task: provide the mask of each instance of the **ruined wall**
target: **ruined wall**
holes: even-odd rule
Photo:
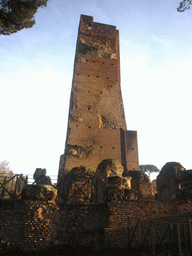
[[[17,201],[17,205],[18,206],[14,207],[14,203],[10,204],[9,201],[11,200],[0,200],[1,204],[0,215],[0,236],[3,240],[4,241],[19,244],[24,240],[24,231],[23,226],[24,228],[24,222],[25,208],[22,202],[21,201]]]
[[[111,202],[107,204],[98,204],[76,205],[66,205],[62,210],[57,212],[57,219],[55,222],[55,228],[57,231],[57,237],[55,237],[55,241],[59,244],[63,243],[67,244],[72,238],[73,244],[79,244],[88,246],[92,244],[96,247],[106,246],[127,248],[128,244],[128,217],[131,222],[133,230],[138,219],[149,224],[151,220],[157,221],[176,222],[180,223],[185,222],[192,216],[192,203],[184,201],[177,202],[173,201],[170,202],[166,201],[144,200],[138,200],[140,201],[116,202]],[[163,232],[166,225],[160,222],[158,231]]]
[[[63,164],[59,171],[59,177],[69,172],[73,167],[80,166],[84,166],[96,171],[97,167],[101,161],[107,158],[112,158],[119,161],[124,165],[125,169],[139,169],[138,163],[137,144],[134,136],[126,134],[123,139],[120,129],[126,131],[126,125],[120,83],[120,68],[119,45],[119,34],[115,26],[112,26],[93,22],[93,17],[81,15],[75,56],[74,71],[69,112],[68,127]],[[133,144],[134,144],[134,150],[131,149],[131,154],[129,158],[130,150],[125,149],[125,143]],[[133,138],[133,143],[131,141]]]
[[[16,201],[13,206],[13,210],[5,210],[1,209],[0,214],[0,236],[5,241],[13,242],[23,250],[27,251],[36,250],[40,250],[51,245],[75,245],[79,244],[88,246],[91,245],[98,249],[102,246],[106,246],[127,248],[128,234],[128,217],[134,228],[138,219],[143,222],[149,223],[151,221],[166,221],[179,223],[188,221],[192,216],[192,203],[188,201],[176,201],[134,200],[136,201],[113,202],[101,204],[90,203],[84,204],[66,204],[57,209],[51,202],[33,201]],[[164,224],[160,223],[161,227],[167,227]]]
[[[47,246],[51,244],[51,240],[53,235],[53,231],[52,227],[55,211],[59,208],[51,201],[47,201],[45,202],[41,201],[21,200],[17,200],[12,204],[12,209],[6,210],[0,210],[0,236],[4,242],[9,242],[13,243],[18,246],[21,250],[25,251],[40,250],[47,248]]]

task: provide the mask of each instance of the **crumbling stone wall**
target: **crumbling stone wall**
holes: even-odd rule
[[[52,235],[53,231],[52,226],[55,211],[57,210],[57,206],[51,201],[44,202],[40,201],[24,200],[18,200],[14,202],[13,209],[9,210],[0,210],[0,236],[4,242],[9,242],[17,246],[24,251],[28,251],[41,250],[47,248],[51,243]]]
[[[79,204],[64,204],[57,208],[50,202],[22,200],[15,201],[15,202],[12,210],[5,210],[1,209],[0,214],[0,236],[5,241],[13,242],[25,251],[40,250],[51,245],[83,245],[87,246],[94,245],[94,248],[99,248],[103,246],[119,247],[126,248],[128,239],[128,219],[130,220],[134,229],[138,219],[144,222],[156,221],[187,222],[192,216],[192,203],[189,201],[168,201],[144,200],[120,201],[122,202],[113,201],[109,203],[97,204],[93,203]]]
[[[143,171],[139,170],[140,171],[129,171],[128,174],[132,178],[131,181],[131,188],[136,191],[138,191],[138,196],[141,200],[141,198],[146,198],[150,199],[154,198],[155,194],[154,191],[153,186],[149,178]]]
[[[131,177],[123,177],[124,172],[124,168],[123,167],[117,160],[111,159],[105,159],[100,163],[94,176],[95,197],[95,201],[100,203],[112,201],[111,200],[123,201],[131,199],[135,199],[139,198],[135,195],[131,189]]]
[[[98,204],[91,203],[82,205],[76,204],[65,204],[60,211],[57,212],[54,223],[54,230],[55,230],[54,234],[56,234],[54,237],[54,244],[59,245],[63,244],[66,245],[72,245],[76,246],[77,244],[88,246],[92,245],[98,246],[100,239],[100,232],[103,228],[108,226],[109,213],[107,204]]]
[[[12,203],[14,202],[8,203],[8,199],[5,205],[2,201],[1,199],[1,206],[3,206],[4,207],[0,209],[0,237],[2,238],[3,242],[9,242],[11,241],[12,243],[19,244],[23,241],[24,237],[24,224],[23,220],[25,215],[25,207],[21,201],[20,200],[16,201],[16,204]],[[10,207],[9,207],[11,204],[11,210]],[[6,207],[5,209],[3,208]]]
[[[185,169],[180,163],[176,162],[167,162],[162,168],[156,180],[157,185],[158,197],[160,199],[166,200],[175,199],[175,194],[181,187],[181,178],[182,174],[185,170]]]
[[[81,166],[79,167],[75,167],[64,177],[59,190],[60,190],[60,194],[58,200],[73,203],[80,203],[92,201],[93,197],[94,197],[93,188],[93,181],[94,171],[93,171],[88,168]]]
[[[9,242],[13,243],[18,246],[22,251],[42,250],[51,244],[53,230],[52,226],[54,218],[55,212],[59,209],[55,201],[57,193],[56,189],[49,185],[30,185],[23,188],[21,196],[22,200],[16,200],[12,202],[12,206],[11,210],[0,210],[0,236],[4,242]]]
[[[110,247],[127,248],[128,238],[128,220],[131,220],[132,228],[134,229],[138,219],[149,224],[150,221],[154,221],[179,222],[186,222],[192,215],[192,203],[184,201],[166,201],[144,200],[137,201],[133,201],[121,202],[113,201],[109,203],[97,204],[92,203],[81,205],[72,205],[68,204],[64,206],[62,210],[57,212],[54,226],[57,236],[54,238],[55,244],[70,244],[70,242],[75,245],[79,244],[87,246],[93,245],[95,249],[103,246]],[[160,235],[164,232],[165,225],[161,222],[158,230]]]
[[[45,248],[51,244],[52,234],[53,233],[52,226],[55,211],[57,210],[57,206],[53,204],[52,200],[47,202],[37,201],[26,201],[24,202],[26,211],[25,213],[24,220],[24,239],[21,244],[21,249],[29,251],[34,250],[41,250]]]

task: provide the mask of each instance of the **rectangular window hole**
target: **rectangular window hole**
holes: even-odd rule
[[[134,150],[134,148],[131,149]]]

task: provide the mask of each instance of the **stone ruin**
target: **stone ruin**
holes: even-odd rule
[[[81,244],[88,246],[95,241],[97,246],[114,246],[118,248],[127,248],[128,216],[135,225],[138,220],[149,221],[156,219],[162,221],[181,221],[181,218],[186,219],[192,214],[190,202],[176,204],[168,201],[164,202],[153,200],[141,200],[145,199],[154,199],[153,185],[147,175],[139,169],[137,139],[137,133],[133,131],[128,131],[126,127],[120,84],[119,36],[116,27],[93,22],[93,18],[82,14],[80,22],[74,68],[74,73],[69,113],[68,131],[66,141],[65,153],[61,156],[60,161],[58,180],[58,190],[49,185],[32,185],[24,188],[21,195],[21,199],[14,202],[12,211],[0,211],[0,236],[5,238],[0,240],[0,248],[7,245],[5,240],[13,242],[26,252],[31,250],[35,251],[44,249],[51,245],[72,245],[75,239]],[[187,171],[178,163],[167,163],[162,169],[157,179],[157,187],[159,199],[192,198],[192,170]],[[100,204],[90,203],[86,202],[95,202]]]
[[[96,202],[101,203],[113,201],[124,201],[142,199],[157,199],[164,200],[192,198],[192,170],[186,170],[180,163],[174,162],[166,163],[161,170],[156,180],[152,183],[147,175],[142,171],[129,171],[127,176],[124,170],[124,168],[117,160],[111,159],[104,159],[98,166],[96,171],[94,171],[82,166],[73,168],[65,177],[62,186],[62,197],[64,200],[68,198],[70,203],[75,203]]]
[[[24,200],[38,200],[47,201],[52,200],[50,201],[55,201],[57,196],[57,190],[51,185],[26,185],[22,190],[21,194],[21,198]]]
[[[71,203],[78,202],[84,203],[88,201],[92,201],[93,194],[92,191],[92,179],[94,175],[94,173],[91,169],[81,166],[79,167],[75,167],[66,175],[65,176],[63,180],[61,189],[60,190],[61,196],[60,200],[66,202],[68,202],[67,201]]]
[[[88,168],[82,166],[73,168],[64,178],[62,184],[62,188],[60,188],[60,194],[61,196],[59,200],[62,202],[75,203],[95,202],[100,203],[108,202],[113,201],[121,201],[134,200],[146,198],[149,199],[153,199],[154,197],[153,187],[150,180],[146,174],[142,171],[130,171],[127,176],[124,170],[124,167],[117,160],[111,159],[104,159],[98,166],[96,171],[91,170]]]
[[[64,154],[60,157],[60,164],[59,168],[58,181],[60,180],[74,168],[83,166],[92,170],[96,171],[98,166],[103,160],[112,158],[118,161],[123,166],[126,173],[130,170],[139,170],[137,135],[136,131],[127,130],[121,89],[120,72],[119,35],[119,31],[113,26],[94,22],[92,16],[81,15],[78,33],[75,58],[74,63],[74,69],[69,110],[68,123]]]
[[[131,178],[130,176],[126,177],[123,176],[124,170],[123,166],[116,160],[110,159],[104,159],[99,165],[96,171],[94,178],[95,189],[96,201],[101,203],[104,202],[108,202],[113,200],[118,201],[122,201],[130,199],[134,200],[138,198],[138,194],[137,191],[133,191],[131,188]]]
[[[181,163],[173,162],[169,162],[164,165],[156,179],[158,195],[158,199],[168,200],[173,199],[175,198],[175,194],[178,189],[179,189],[180,179],[180,173],[185,170],[184,169],[180,164]]]
[[[68,125],[64,154],[60,158],[58,178],[58,183],[63,179],[63,183],[59,189],[59,194],[61,194],[62,200],[70,202],[76,201],[83,202],[95,200],[101,202],[115,200],[124,200],[142,198],[152,198],[154,195],[150,181],[139,169],[137,137],[137,132],[127,130],[122,96],[121,92],[120,69],[119,40],[119,33],[115,26],[98,23],[93,21],[93,17],[81,15],[77,39],[73,78],[69,110]],[[93,184],[83,186],[84,182],[94,176]]]
[[[176,198],[179,199],[186,199],[186,198],[191,200],[192,198],[192,170],[183,170],[185,171],[181,172],[180,177],[181,178],[180,183],[179,191],[176,192]]]
[[[128,175],[131,176],[131,188],[136,191],[138,191],[138,196],[141,200],[141,198],[154,199],[155,194],[154,191],[153,186],[150,179],[145,173],[146,172],[139,170],[141,171],[129,171]]]
[[[177,199],[187,199],[185,198],[191,199],[192,197],[192,170],[186,170],[180,163],[176,162],[169,162],[164,165],[159,174],[157,177],[156,184],[157,182],[158,199],[166,200]]]

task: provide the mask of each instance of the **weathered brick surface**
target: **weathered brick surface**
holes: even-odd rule
[[[28,200],[24,201],[25,213],[23,220],[24,224],[23,223],[24,229],[23,228],[24,235],[24,239],[21,244],[21,249],[29,251],[32,250],[40,250],[47,247],[51,243],[52,231],[53,233],[52,226],[55,211],[57,210],[57,206],[52,203],[54,202],[50,201],[45,202],[39,201],[26,201]]]
[[[80,166],[85,166],[95,171],[103,159],[112,158],[119,161],[125,168],[125,170],[139,170],[138,162],[137,135],[135,131],[126,131],[126,125],[120,83],[120,68],[119,45],[119,33],[115,26],[112,26],[93,22],[93,17],[81,15],[77,43],[74,67],[74,71],[69,112],[68,127],[65,149],[65,153],[59,171],[59,177],[69,172],[73,167]]]
[[[14,243],[18,244],[22,241],[24,237],[23,226],[23,220],[25,213],[25,208],[22,203],[20,203],[20,201],[18,201],[16,209],[15,207],[8,209],[9,208],[7,203],[7,210],[0,210],[0,237],[4,239],[2,240],[8,242],[10,241]]]
[[[119,247],[126,248],[128,245],[128,231],[130,228],[129,220],[134,228],[139,218],[142,223],[142,227],[146,231],[151,221],[155,221],[160,235],[165,232],[166,222],[179,223],[187,223],[188,218],[192,217],[192,203],[185,201],[166,201],[144,200],[139,201],[117,202],[114,201],[109,203],[101,204],[90,203],[84,204],[65,204],[59,209],[52,202],[34,201],[16,201],[12,210],[0,210],[0,236],[5,241],[13,242],[25,251],[40,250],[47,247],[52,244],[73,245],[79,244],[88,246],[93,245],[97,248],[104,246]],[[153,234],[149,233],[149,237],[152,242]],[[157,235],[153,237],[157,240]],[[136,234],[138,238],[138,229]],[[141,240],[143,238],[141,233]]]
[[[164,234],[168,222],[176,223],[180,223],[185,222],[186,224],[188,220],[192,215],[192,203],[190,202],[161,201],[147,200],[139,200],[141,201],[118,202],[114,202],[110,204],[109,209],[110,213],[109,223],[109,227],[105,229],[105,238],[109,243],[111,245],[122,247],[126,247],[128,244],[128,230],[131,226],[128,226],[128,219],[130,220],[133,229],[134,229],[138,220],[142,221],[142,226],[146,233],[148,226],[149,228],[150,221],[154,221],[160,235]],[[152,238],[153,234],[149,233],[148,237],[150,242],[152,243]],[[136,235],[137,239],[139,238],[138,229],[135,235]],[[143,239],[143,233],[141,233],[141,239]],[[156,234],[155,239],[159,242]]]
[[[128,230],[130,227],[128,223],[130,220],[133,230],[139,218],[142,223],[142,228],[146,231],[151,221],[155,221],[159,233],[161,236],[167,227],[166,223],[170,222],[175,223],[187,222],[192,215],[192,202],[179,201],[181,202],[170,201],[138,200],[140,201],[117,202],[113,202],[106,204],[91,204],[81,205],[65,205],[62,211],[58,211],[56,217],[55,228],[57,235],[55,238],[56,243],[63,243],[68,244],[71,240],[75,244],[90,245],[94,242],[96,247],[105,246],[113,246],[126,248],[128,245]],[[152,235],[158,240],[157,234],[155,237],[152,233],[149,233],[148,238],[152,243]],[[138,229],[136,235],[138,238]],[[143,239],[142,234],[141,235],[141,239]]]
[[[10,210],[0,210],[0,236],[4,242],[9,242],[13,243],[18,246],[24,251],[40,250],[47,247],[51,242],[51,237],[53,232],[52,227],[54,216],[55,211],[57,210],[57,206],[51,201],[44,202],[42,201],[18,200],[13,204],[13,208]]]

